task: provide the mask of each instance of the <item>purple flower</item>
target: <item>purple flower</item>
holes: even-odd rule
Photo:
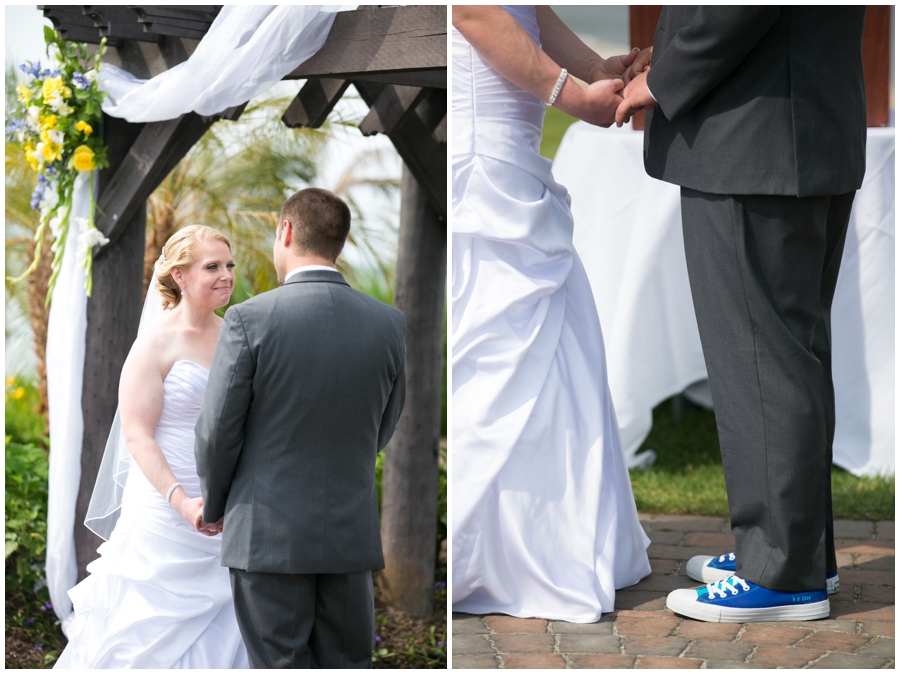
[[[90,82],[84,74],[80,72],[75,72],[72,76],[72,81],[76,88],[84,90],[89,88]]]
[[[53,608],[52,604],[48,602],[45,602],[42,608],[42,612],[47,612],[48,610],[52,610]]]
[[[36,644],[34,644],[36,650],[41,651],[43,651],[43,649],[40,645]]]
[[[437,644],[438,649],[444,645],[444,642],[442,641],[438,641]]]
[[[376,643],[380,643],[382,640],[383,639],[379,636],[376,636],[375,639]]]
[[[39,77],[41,72],[40,63],[32,64],[29,61],[24,64],[20,65],[20,70],[25,73],[33,77]]]
[[[35,622],[35,620],[34,618],[30,618],[25,621],[25,626],[28,627],[32,626]]]

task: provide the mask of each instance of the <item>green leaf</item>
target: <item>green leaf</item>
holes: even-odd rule
[[[44,38],[47,45],[57,42],[56,33],[52,27],[48,26],[44,26]]]

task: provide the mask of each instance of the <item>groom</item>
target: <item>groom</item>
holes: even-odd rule
[[[684,244],[693,298],[715,409],[736,549],[732,555],[691,559],[687,571],[694,579],[718,583],[696,590],[678,590],[669,595],[668,606],[678,613],[709,621],[805,620],[829,615],[828,591],[838,591],[830,486],[835,415],[831,365],[830,311],[852,203],[865,171],[866,107],[861,51],[865,6],[745,6],[685,7],[665,6],[655,36],[652,69],[631,81],[616,116],[619,124],[638,108],[658,106],[648,117],[644,151],[647,174],[681,186]]]
[[[229,309],[225,315],[196,432],[195,452],[202,490],[205,522],[216,522],[224,515],[222,564],[230,568],[237,618],[252,664],[255,668],[370,668],[374,634],[374,602],[371,570],[383,568],[375,478],[375,459],[393,434],[405,400],[405,319],[401,312],[352,289],[333,267],[350,231],[350,209],[340,198],[325,189],[309,188],[292,195],[283,205],[272,255],[280,286]]]

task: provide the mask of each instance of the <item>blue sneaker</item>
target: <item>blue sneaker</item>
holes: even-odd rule
[[[687,575],[694,580],[705,583],[713,583],[729,577],[736,573],[736,553],[732,552],[718,557],[701,555],[692,557],[687,563],[686,568]],[[829,595],[836,593],[840,588],[838,573],[834,572],[826,577],[827,591]]]
[[[793,593],[773,591],[754,584],[733,575],[726,579],[694,589],[681,589],[671,592],[667,598],[667,607],[675,613],[706,622],[731,622],[736,623],[778,621],[804,621],[829,617],[830,604],[826,590]]]

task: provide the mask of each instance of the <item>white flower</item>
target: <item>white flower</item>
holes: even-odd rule
[[[58,145],[63,145],[64,141],[64,133],[59,130],[56,129],[48,131],[48,136],[52,142]]]
[[[58,107],[57,112],[63,117],[67,117],[73,112],[73,108],[65,103],[61,103]]]
[[[40,107],[32,105],[28,108],[26,121],[30,129],[35,130],[35,131],[40,129],[40,114],[41,110]]]
[[[80,266],[85,264],[89,250],[98,245],[106,245],[110,241],[95,227],[87,228],[86,218],[75,218],[75,221],[81,231],[78,237],[78,251],[77,258]]]
[[[98,74],[96,69],[90,69],[85,73],[85,77],[91,82],[94,82],[96,79]]]
[[[24,143],[25,139],[25,130],[20,128],[16,132],[16,138],[17,142],[22,143]]]
[[[65,104],[64,100],[60,91],[56,90],[48,99],[45,99],[45,103],[51,107],[55,111],[62,113],[61,109]]]
[[[59,201],[59,195],[55,188],[55,182],[53,186],[49,186],[45,189],[41,203],[41,213],[48,213],[56,207]]]
[[[62,61],[62,56],[59,47],[55,43],[51,43],[47,49],[48,58],[50,62],[51,66],[54,70],[58,68]]]
[[[61,231],[61,216],[55,216],[49,220],[49,226],[52,234],[55,240],[59,240],[60,235]]]
[[[34,155],[38,161],[41,166],[44,162],[44,157],[43,153],[44,143],[42,142],[38,142],[35,148]]]

